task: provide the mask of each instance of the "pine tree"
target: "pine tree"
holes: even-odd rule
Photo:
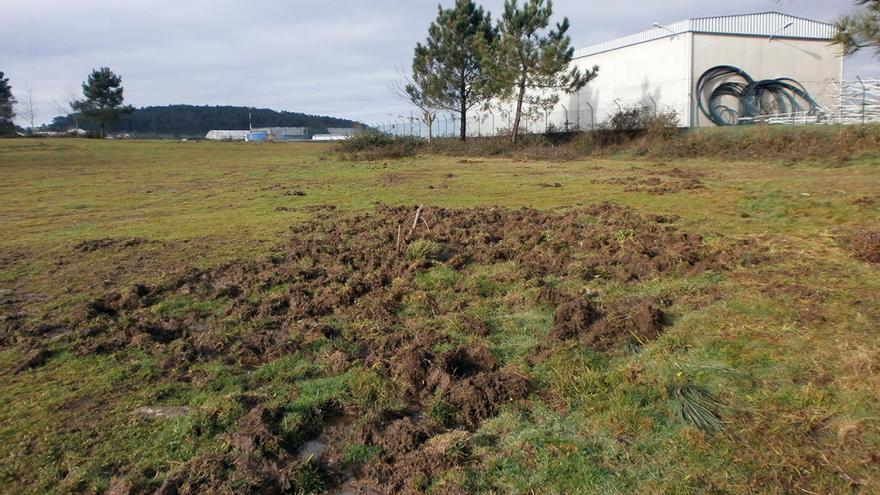
[[[114,73],[106,66],[92,71],[87,80],[82,86],[85,99],[74,103],[74,110],[87,119],[100,123],[101,138],[106,136],[105,123],[114,120],[124,114],[133,112],[133,107],[123,105],[124,99],[123,95],[122,78]]]
[[[15,133],[15,126],[14,122],[15,114],[14,107],[16,100],[13,95],[8,79],[2,71],[0,71],[0,135],[11,134]]]
[[[392,86],[392,92],[400,99],[416,107],[421,114],[420,119],[426,126],[429,143],[433,140],[433,125],[437,118],[437,113],[438,105],[430,97],[426,89],[426,82],[424,78],[417,75],[409,76],[411,75],[402,74],[399,80],[395,81]]]
[[[863,10],[855,14],[844,16],[837,23],[839,31],[835,41],[843,46],[846,54],[850,55],[867,48],[873,49],[875,56],[880,57],[880,0],[856,0],[855,4],[864,6]]]
[[[419,82],[420,96],[440,108],[458,113],[460,118],[460,139],[467,140],[467,112],[475,106],[486,102],[493,96],[487,63],[496,34],[489,14],[471,0],[456,0],[455,7],[448,9],[438,8],[438,16],[429,28],[427,41],[416,45],[413,66],[413,78]]]
[[[574,50],[571,46],[571,40],[566,34],[569,28],[567,17],[553,29],[548,29],[553,11],[552,0],[526,0],[521,9],[516,0],[507,0],[502,18],[498,25],[499,37],[493,73],[495,82],[500,86],[499,95],[504,98],[513,98],[515,102],[515,116],[511,131],[514,142],[518,139],[524,104],[540,108],[553,107],[559,100],[558,92],[572,93],[578,91],[597,76],[599,67],[583,72],[571,66]]]

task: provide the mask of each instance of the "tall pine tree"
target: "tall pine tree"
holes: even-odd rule
[[[134,112],[132,107],[123,105],[124,99],[123,95],[122,78],[114,73],[106,66],[92,71],[87,80],[82,86],[85,99],[74,103],[74,110],[87,119],[99,122],[102,139],[106,136],[105,122],[114,120],[123,114]]]
[[[498,25],[499,35],[493,72],[495,81],[500,87],[499,96],[513,99],[515,103],[515,116],[511,131],[514,142],[518,139],[524,104],[542,108],[552,107],[559,101],[559,91],[570,93],[578,91],[598,75],[598,66],[584,72],[571,66],[574,50],[571,46],[571,40],[566,34],[569,28],[567,17],[553,29],[548,29],[553,11],[552,0],[525,0],[523,7],[519,6],[517,0],[506,0],[504,14]]]
[[[15,133],[15,127],[14,120],[15,114],[14,107],[16,100],[12,93],[8,78],[5,77],[4,73],[0,70],[0,135],[11,134]]]
[[[872,49],[876,58],[880,56],[880,0],[856,0],[855,4],[865,6],[862,10],[855,14],[843,16],[837,23],[839,30],[835,41],[842,45],[847,55],[853,54],[863,49]]]
[[[488,61],[497,32],[491,23],[491,16],[471,0],[456,0],[455,7],[448,9],[438,8],[438,16],[428,29],[428,37],[424,44],[420,43],[416,46],[413,64],[413,78],[419,82],[420,95],[440,108],[458,113],[460,120],[460,139],[467,140],[467,112],[475,106],[488,101],[493,95]]]

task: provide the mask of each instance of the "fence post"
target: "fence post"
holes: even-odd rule
[[[860,76],[856,76],[858,81],[862,87],[863,91],[862,100],[862,125],[866,124],[866,109],[867,89],[865,84]]]
[[[593,105],[588,101],[584,103],[589,107],[590,111],[590,118],[591,130],[595,130],[595,113]]]

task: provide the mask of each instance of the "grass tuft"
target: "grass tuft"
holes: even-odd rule
[[[670,393],[674,415],[679,422],[694,426],[706,432],[716,432],[723,429],[723,422],[715,412],[722,404],[706,390],[690,384],[683,384],[673,387]]]
[[[447,247],[439,243],[430,240],[418,239],[408,245],[405,253],[406,259],[411,261],[428,260],[433,260],[444,261],[449,259],[449,252]]]

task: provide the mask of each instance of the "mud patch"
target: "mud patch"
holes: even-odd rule
[[[880,230],[869,230],[857,233],[853,238],[852,243],[852,249],[856,258],[862,261],[873,263],[880,263]]]
[[[27,352],[22,360],[12,368],[12,374],[17,374],[29,370],[41,367],[52,357],[53,353],[46,347],[41,345]]]
[[[160,495],[207,493],[292,493],[313,492],[318,486],[310,484],[305,486],[296,474],[304,471],[316,471],[317,477],[307,480],[311,484],[316,478],[319,484],[330,484],[330,474],[323,471],[321,466],[312,464],[310,460],[302,461],[295,451],[291,451],[289,444],[282,436],[279,430],[281,419],[280,411],[270,409],[262,405],[258,405],[240,419],[235,431],[228,435],[229,452],[203,456],[193,459],[165,480],[156,493]]]
[[[548,342],[538,347],[529,359],[533,365],[544,360],[552,350],[554,343],[567,340],[576,340],[585,346],[600,352],[608,352],[624,349],[630,346],[642,346],[658,338],[662,332],[664,321],[663,303],[655,298],[629,298],[600,307],[589,297],[577,297],[558,305],[555,314],[555,327],[547,338]]]
[[[538,281],[549,275],[574,280],[604,279],[631,282],[679,271],[685,273],[735,262],[735,257],[721,257],[704,246],[700,237],[677,230],[667,217],[638,215],[631,210],[610,203],[561,213],[550,213],[529,209],[424,209],[416,216],[414,209],[379,207],[376,212],[343,217],[328,209],[316,211],[315,220],[295,226],[279,254],[261,262],[231,264],[214,270],[188,272],[162,286],[133,285],[91,301],[63,325],[76,330],[92,329],[88,338],[82,341],[81,353],[118,350],[128,345],[160,345],[181,354],[177,366],[185,369],[190,364],[222,355],[250,367],[280,357],[319,336],[330,339],[321,320],[356,321],[369,328],[393,327],[398,320],[397,311],[416,274],[443,261],[456,270],[472,265],[515,261],[518,272],[511,276]],[[264,323],[248,332],[233,336],[218,334],[222,321],[247,323],[256,319]],[[411,256],[409,245],[443,246],[444,256]],[[425,377],[414,376],[408,387],[416,391]],[[347,358],[337,353],[332,359],[341,367],[346,366]],[[170,298],[178,302],[156,309],[156,305]]]
[[[674,168],[670,170],[658,171],[646,171],[645,175],[631,175],[606,179],[596,179],[591,182],[595,184],[624,185],[624,192],[636,192],[660,195],[705,189],[705,185],[702,181],[703,174],[695,171]]]
[[[146,239],[138,237],[133,238],[121,239],[105,238],[93,240],[81,241],[73,246],[77,251],[84,252],[91,252],[106,249],[124,249],[152,242]]]

